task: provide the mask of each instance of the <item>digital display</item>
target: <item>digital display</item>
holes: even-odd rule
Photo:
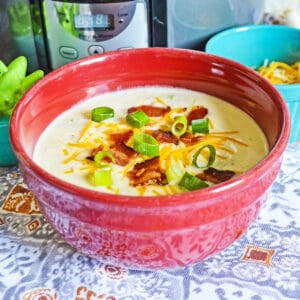
[[[112,29],[113,29],[113,15],[99,14],[92,15],[88,14],[76,14],[78,15],[74,15],[74,24],[76,29],[85,29],[94,28],[103,30]]]

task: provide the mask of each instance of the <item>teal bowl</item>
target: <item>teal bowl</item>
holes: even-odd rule
[[[12,166],[13,165],[17,164],[18,161],[12,149],[9,137],[9,117],[0,117],[0,167]]]
[[[279,61],[291,64],[300,60],[300,30],[298,29],[282,25],[252,25],[248,26],[240,26],[223,31],[213,36],[207,43],[205,49],[206,52],[233,60],[252,68],[256,69],[262,65],[267,58],[269,62],[274,61]],[[282,95],[288,106],[291,117],[292,127],[289,142],[300,141],[300,84],[277,84],[276,87]]]

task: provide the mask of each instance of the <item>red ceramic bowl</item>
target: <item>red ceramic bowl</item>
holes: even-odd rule
[[[21,170],[25,181],[37,198],[40,208],[49,222],[68,243],[83,253],[107,263],[142,269],[174,268],[198,262],[230,245],[243,234],[256,217],[266,197],[266,192],[275,178],[279,170],[283,153],[289,137],[290,123],[287,107],[276,89],[252,70],[235,62],[205,53],[190,50],[150,48],[114,52],[82,59],[64,66],[50,73],[37,83],[21,100],[15,110],[11,120],[10,132],[13,148],[19,160]],[[106,194],[82,188],[63,181],[51,175],[37,165],[32,158],[34,148],[39,137],[47,125],[58,115],[83,99],[105,92],[144,85],[160,85],[186,88],[207,93],[221,98],[237,106],[252,116],[261,127],[267,137],[271,151],[267,157],[245,174],[221,184],[206,189],[169,196],[159,196],[143,197]]]

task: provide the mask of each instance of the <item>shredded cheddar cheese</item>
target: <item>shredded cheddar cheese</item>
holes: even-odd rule
[[[81,148],[88,149],[92,149],[96,147],[97,145],[96,143],[86,142],[78,142],[74,143],[68,142],[67,145],[71,147]],[[67,151],[66,153],[68,153]]]
[[[78,155],[81,153],[77,151],[77,152],[72,153],[72,154],[62,162],[65,164],[67,164],[73,160],[75,160],[78,156]]]
[[[163,118],[167,123],[171,123],[174,119],[176,115],[181,114],[186,110],[186,108],[178,107],[171,109]]]
[[[65,148],[61,151],[63,151],[63,155],[66,156],[70,153],[69,152],[67,148],[66,150]]]
[[[286,63],[283,62],[273,61],[269,64],[267,59],[264,64],[258,68],[258,72],[264,77],[274,84],[289,84],[300,83],[300,62],[294,62],[296,63],[290,65]]]
[[[72,168],[69,169],[64,171],[64,174],[69,174],[74,172],[74,169]]]
[[[88,121],[81,131],[80,134],[79,142],[80,140],[80,142],[86,139],[87,134],[91,127],[93,126],[94,122],[92,121]]]
[[[156,102],[165,106],[168,106],[166,102],[160,98],[159,97],[155,97]]]

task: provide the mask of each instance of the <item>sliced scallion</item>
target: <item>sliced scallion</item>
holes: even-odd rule
[[[93,109],[92,108],[91,115],[91,120],[95,122],[100,122],[106,119],[114,117],[114,111],[112,108],[105,106],[100,106],[102,107],[97,107]]]
[[[141,111],[138,111],[131,113],[126,116],[126,120],[129,125],[136,128],[140,128],[147,124],[149,122],[149,118],[145,112]]]
[[[182,163],[180,161],[176,163],[171,165],[166,171],[167,180],[169,184],[178,184],[179,180],[180,181],[183,176],[185,172],[185,170]]]
[[[197,167],[200,168],[201,166],[198,161],[199,155],[201,155],[201,154],[204,149],[208,149],[209,151],[209,155],[206,166],[210,166],[214,163],[216,154],[216,150],[214,146],[210,145],[205,145],[203,146],[197,150],[193,156],[192,164]]]
[[[92,173],[91,180],[93,185],[96,186],[104,186],[109,187],[111,186],[113,182],[112,177],[112,170],[110,166],[108,165],[102,165],[101,167],[97,169]]]
[[[171,127],[171,131],[174,136],[179,137],[181,136],[186,132],[187,128],[187,118],[184,116],[179,116],[177,117],[176,117]]]
[[[107,151],[99,151],[94,157],[94,161],[95,161],[98,166],[99,164],[99,166],[103,164],[103,160],[108,159],[113,162],[115,161],[113,156],[111,152]]]
[[[204,188],[210,186],[204,181],[203,181],[197,177],[190,174],[191,173],[185,172],[178,185],[186,189],[187,190],[192,191]]]
[[[192,126],[192,132],[195,133],[202,133],[206,134],[209,133],[209,120],[208,118],[204,118],[202,119],[198,119],[192,120],[191,124]]]
[[[133,137],[133,149],[140,154],[142,154],[150,157],[154,157],[159,155],[159,144],[157,140],[155,138],[148,134],[142,133],[135,133]]]

